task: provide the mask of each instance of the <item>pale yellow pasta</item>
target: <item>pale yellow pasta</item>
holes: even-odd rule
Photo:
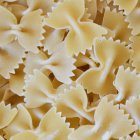
[[[88,125],[82,126],[80,127],[69,135],[69,140],[94,140],[92,139],[101,140],[108,140],[112,138],[118,139],[119,138],[123,136],[126,136],[131,133],[135,131],[137,128],[136,126],[132,124],[133,122],[133,120],[128,119],[128,115],[125,115],[122,110],[120,110],[118,105],[113,105],[113,102],[108,102],[106,98],[103,98],[100,102],[96,109],[94,117],[95,121],[95,125]]]
[[[130,46],[131,46],[133,50],[132,61],[132,65],[136,68],[137,72],[140,72],[140,66],[139,61],[140,63],[140,58],[139,51],[140,53],[139,45],[140,41],[138,40],[140,40],[140,36],[133,36],[129,39],[133,42],[132,43]]]
[[[108,29],[109,29],[109,30],[113,36],[110,36],[114,38],[114,39],[118,39],[122,41],[123,42],[129,43],[129,38],[131,35],[131,29],[128,28],[128,24],[129,23],[125,22],[125,17],[124,17],[122,12],[116,12],[116,10],[115,9],[111,11],[109,8],[110,7],[106,7],[103,19],[102,25]]]
[[[62,30],[57,29],[59,30],[55,30],[51,28],[46,28],[46,32],[44,36],[45,39],[43,41],[44,50],[46,51],[47,50],[49,55],[50,54],[51,54],[55,52],[59,46],[58,44],[62,43],[62,42],[64,38],[65,32],[66,31]]]
[[[140,138],[136,133],[131,137],[132,136],[128,136],[124,138],[120,138],[119,140],[140,140]]]
[[[128,1],[124,0],[114,0],[114,5],[118,5],[120,10],[124,10],[126,15],[130,14],[136,6],[138,2],[138,0],[126,0]]]
[[[60,43],[58,48],[47,60],[47,54],[43,52],[41,52],[37,55],[31,53],[26,57],[28,57],[26,62],[24,63],[28,64],[25,66],[25,73],[30,74],[32,73],[33,69],[46,69],[51,71],[55,76],[57,80],[63,83],[70,84],[72,82],[70,78],[70,77],[74,76],[73,72],[72,72],[75,68],[74,64],[75,60],[75,59],[71,57],[66,54],[66,50],[64,46],[64,43],[66,42],[61,42],[63,43]],[[63,75],[60,74],[63,73]],[[34,59],[33,61],[31,60]],[[31,62],[30,64],[28,63]]]
[[[42,139],[51,140],[49,139],[58,140],[67,140],[68,135],[74,130],[69,128],[69,124],[67,123],[65,123],[65,118],[62,118],[60,113],[57,113],[55,108],[53,108],[51,109],[45,114],[41,120],[39,125],[38,128],[31,130],[25,130],[19,133],[18,133],[10,138],[10,140],[19,140],[19,138],[30,140],[44,140]],[[59,126],[59,130],[58,128]]]
[[[9,82],[10,90],[16,94],[20,96],[24,95],[23,94],[24,80],[24,75],[23,68],[24,70],[24,65],[20,65],[18,70],[15,71],[15,74],[11,74],[11,79],[10,77]]]
[[[140,0],[0,0],[0,140],[140,140],[140,48]]]
[[[83,52],[87,49],[91,48],[92,47],[92,43],[96,37],[99,37],[108,32],[102,27],[94,23],[88,22],[84,21],[86,22],[80,21],[84,13],[85,9],[85,7],[84,0],[65,0],[65,1],[59,4],[58,5],[49,15],[47,19],[46,17],[46,24],[51,27],[57,29],[69,29],[69,32],[65,39],[66,43],[67,50],[68,54],[72,55],[74,54],[78,54],[79,52]]]
[[[21,18],[20,22],[18,25],[16,17],[8,10],[2,6],[0,6],[0,13],[2,19],[4,19],[0,21],[0,45],[4,46],[11,42],[17,38],[17,39],[19,43],[25,50],[30,51],[36,53],[38,52],[38,50],[37,46],[40,46],[41,44],[40,40],[44,39],[43,38],[42,33],[44,32],[43,27],[42,18],[41,14],[42,12],[41,10],[37,10],[30,13],[29,13]],[[36,22],[37,21],[39,22]]]
[[[135,97],[139,96],[140,92],[139,94],[140,80],[140,75],[137,75],[136,72],[135,68],[133,71],[130,71],[130,68],[125,69],[123,68],[125,67],[121,66],[118,71],[114,82],[114,85],[118,91],[118,94],[116,98],[116,101],[120,101],[119,102],[123,100],[129,99],[130,97],[135,96]]]
[[[12,42],[11,44],[3,45],[5,46],[0,46],[0,60],[1,58],[0,65],[0,76],[1,74],[4,78],[9,79],[10,77],[10,73],[14,73],[13,74],[15,73],[15,69],[18,68],[20,63],[23,63],[22,57],[23,59],[25,55],[25,51],[17,41],[14,41],[16,42]],[[10,64],[9,62],[10,59]]]
[[[52,103],[50,104],[54,103],[54,101],[56,97],[56,92],[57,94],[56,90],[53,86],[49,78],[44,74],[40,71],[38,70],[34,70],[34,74],[27,80],[26,81],[25,86],[25,90],[24,94],[25,98],[25,102],[27,107],[32,108],[38,107],[42,105],[48,103]],[[38,84],[36,87],[35,84],[38,83]],[[34,98],[31,97],[34,96]]]
[[[126,18],[126,22],[130,23],[129,24],[129,26],[128,24],[129,28],[133,29],[132,30],[132,35],[138,35],[140,33],[139,22],[140,22],[139,15],[140,7],[139,6],[135,8]]]
[[[140,106],[139,108],[140,101],[140,97],[139,99],[140,95],[139,97],[132,97],[128,100],[126,101],[125,105],[121,104],[121,108],[125,110],[126,112],[130,114],[131,118],[133,118],[133,121],[134,119],[136,126],[137,124],[139,131],[140,129],[140,120],[139,122],[140,118],[140,114],[139,110]]]
[[[97,59],[100,64],[100,66],[96,68],[95,67],[91,68],[86,71],[78,78],[77,82],[82,84],[87,90],[88,92],[92,92],[96,94],[103,95],[109,94],[112,93],[116,93],[116,90],[114,86],[113,87],[113,82],[115,78],[114,70],[121,65],[126,62],[129,58],[129,51],[126,47],[125,49],[125,45],[117,41],[109,40],[102,38],[101,39],[97,39],[95,42],[95,47],[94,45],[95,52],[94,50]]]
[[[30,12],[35,10],[40,9],[42,10],[44,14],[47,14],[48,11],[51,11],[51,9],[54,3],[53,0],[26,0],[27,2],[27,4],[28,8],[23,12],[23,16],[24,15]]]
[[[5,105],[4,101],[3,103],[2,101],[0,104],[0,117],[1,115],[0,120],[0,129],[1,129],[9,125],[15,117],[17,113],[17,109],[15,108],[12,109],[10,105]]]
[[[62,113],[62,115],[67,117],[70,118],[76,117],[83,118],[87,119],[88,121],[93,122],[93,118],[94,108],[88,109],[88,101],[87,96],[83,88],[81,87],[83,86],[77,85],[76,87],[72,87],[68,90],[67,90],[62,94],[60,94],[58,98],[56,100],[56,105],[55,105],[60,113],[61,111]]]

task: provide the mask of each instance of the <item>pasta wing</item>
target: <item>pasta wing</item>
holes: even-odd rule
[[[5,105],[4,101],[3,103],[2,101],[0,104],[0,117],[1,115],[0,124],[0,129],[1,129],[8,126],[14,119],[17,113],[17,109],[15,108],[12,109],[10,103],[9,105]]]
[[[44,74],[40,71],[38,70],[34,70],[34,74],[27,80],[26,79],[25,87],[25,91],[24,93],[26,105],[27,107],[32,108],[38,107],[46,103],[53,103],[56,96],[56,88],[55,90],[49,78]],[[34,96],[36,98],[31,98]],[[37,85],[35,84],[38,83]]]
[[[84,118],[91,122],[93,122],[93,109],[92,111],[88,111],[87,107],[88,105],[88,101],[86,93],[83,88],[82,86],[78,85],[75,87],[71,87],[71,89],[67,90],[66,91],[66,92],[60,95],[56,100],[56,106],[58,110],[58,111],[62,112],[62,115],[67,117],[70,118],[75,117]]]
[[[87,90],[88,92],[92,92],[97,94],[104,95],[111,93],[116,93],[116,90],[114,86],[113,85],[114,78],[115,80],[114,70],[121,65],[126,62],[129,58],[129,51],[125,46],[125,45],[119,42],[115,41],[109,39],[109,40],[101,38],[102,39],[96,39],[94,50],[96,58],[99,62],[100,63],[100,67],[96,68],[91,68],[86,71],[78,78],[77,82],[82,84]]]
[[[21,104],[19,104],[18,106],[17,104],[18,112],[16,116],[12,122],[4,129],[4,131],[6,134],[5,138],[9,138],[14,135],[23,131],[33,129],[32,120],[32,119],[29,113],[25,107]]]
[[[106,29],[96,24],[89,21],[85,22],[80,21],[84,13],[85,7],[84,0],[76,0],[78,1],[72,0],[65,0],[65,1],[59,4],[58,5],[49,15],[47,19],[46,20],[46,24],[51,27],[57,29],[69,29],[69,32],[65,39],[66,41],[66,45],[68,54],[71,55],[77,54],[80,52],[85,52],[85,50],[91,48],[94,40],[97,37],[101,37],[102,35],[107,33]],[[61,14],[61,18],[60,16]]]
[[[15,41],[7,45],[3,46],[0,47],[0,73],[4,78],[9,79],[10,77],[11,72],[13,75],[15,72],[15,68],[16,70],[19,66],[19,64],[23,63],[22,57],[23,59],[25,56],[25,51],[17,41]],[[10,59],[10,64],[9,62]]]
[[[124,69],[124,68],[122,65],[119,69],[114,82],[114,85],[118,91],[118,94],[116,98],[116,101],[120,101],[128,99],[133,96],[137,97],[139,94],[140,78],[140,76],[136,74],[136,71],[135,70],[131,71],[130,72],[130,68]]]
[[[39,42],[43,39],[43,35],[42,35],[44,31],[43,27],[43,23],[42,21],[43,19],[41,15],[42,11],[41,10],[38,10],[31,12],[21,18],[19,26],[20,26],[21,30],[19,31],[17,36],[18,38],[19,43],[21,44],[23,48],[25,48],[26,51],[29,51],[34,53],[38,53],[39,51],[37,47],[40,46],[41,46],[41,42]]]
[[[2,6],[0,6],[0,13],[2,21],[1,19],[0,22],[0,46],[4,46],[8,44],[9,43],[14,40],[15,36],[15,35],[11,33],[11,28],[13,28],[13,26],[17,24],[17,20],[15,16],[8,10],[6,8]]]

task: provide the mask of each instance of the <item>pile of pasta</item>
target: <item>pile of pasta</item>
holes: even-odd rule
[[[0,0],[0,140],[140,140],[140,0]]]

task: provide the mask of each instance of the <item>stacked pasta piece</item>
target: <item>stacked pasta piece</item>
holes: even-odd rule
[[[0,0],[0,140],[140,140],[140,47],[140,0]]]

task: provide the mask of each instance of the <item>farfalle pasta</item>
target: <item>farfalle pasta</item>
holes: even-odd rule
[[[90,49],[95,38],[96,37],[101,37],[102,35],[107,33],[106,29],[94,23],[81,21],[80,20],[84,13],[84,0],[76,0],[78,1],[72,0],[66,0],[62,3],[58,4],[58,6],[50,13],[49,14],[48,18],[45,19],[47,25],[53,28],[58,29],[68,29],[70,30],[68,34],[65,39],[66,41],[66,45],[68,54],[73,55],[73,54],[77,54],[86,50],[86,49]]]
[[[30,115],[26,109],[22,106],[19,106],[22,110],[23,108],[25,112],[26,110],[26,114],[24,114],[24,117],[28,118],[27,114],[28,116],[29,114],[30,120],[28,120],[28,124],[27,125],[31,127],[28,127],[28,128],[24,126],[25,120],[22,116],[23,120],[18,120],[22,118],[15,118],[15,122],[17,125],[18,132],[15,128],[15,132],[14,133],[14,128],[12,129],[10,128],[14,127],[15,123],[13,126],[13,124],[9,125],[9,127],[5,130],[9,135],[15,133],[11,138],[10,136],[10,140],[18,140],[19,138],[24,140],[25,139],[29,140],[32,139],[38,140],[47,139],[51,139],[66,140],[69,133],[70,133],[74,130],[70,128],[68,123],[65,123],[65,118],[61,117],[61,114],[56,112],[56,109],[54,108],[50,109],[43,117],[40,122],[38,127],[35,130],[32,126],[32,120]],[[22,123],[20,126],[18,126],[17,121],[22,121],[23,125]],[[57,129],[58,127],[59,124],[59,129]],[[19,115],[22,115],[22,111],[21,114]]]
[[[77,87],[71,87],[70,90],[65,91],[65,93],[59,95],[59,96],[56,100],[56,106],[59,112],[62,112],[62,115],[67,117],[70,118],[75,117],[84,118],[91,122],[93,122],[93,112],[94,108],[88,109],[88,101],[87,96],[83,88],[81,87],[83,86],[77,85]]]
[[[113,82],[115,78],[114,71],[115,69],[124,63],[129,59],[129,51],[125,46],[125,45],[119,42],[114,41],[109,39],[109,40],[102,38],[101,39],[97,39],[95,42],[94,51],[97,59],[100,64],[100,66],[91,68],[83,73],[78,79],[77,82],[82,84],[88,91],[88,92],[92,92],[96,94],[104,95],[112,93],[116,93],[116,90],[114,86],[113,87]]]
[[[139,47],[140,41],[140,14],[139,10],[140,6],[140,0],[0,0],[0,92],[0,140],[93,140],[140,140],[140,51]]]
[[[117,139],[122,136],[126,136],[129,134],[130,134],[136,130],[137,128],[136,126],[132,124],[132,121],[134,120],[129,120],[127,115],[123,114],[123,111],[119,110],[119,106],[117,105],[113,105],[113,102],[108,102],[106,98],[103,98],[96,109],[94,117],[95,121],[95,125],[88,125],[82,126],[80,127],[69,135],[69,140],[90,140],[94,139],[99,140],[109,139],[113,138]]]
[[[38,46],[41,46],[41,42],[40,42],[43,38],[42,33],[44,32],[43,27],[43,25],[42,20],[43,20],[41,15],[42,11],[41,10],[37,10],[29,13],[21,18],[20,22],[18,25],[16,17],[7,9],[1,6],[0,7],[0,12],[1,18],[4,20],[1,20],[0,25],[1,30],[0,31],[0,45],[2,46],[6,45],[11,42],[17,38],[17,39],[19,43],[25,50],[30,51],[36,53],[38,52]],[[39,22],[36,22],[37,21]]]

